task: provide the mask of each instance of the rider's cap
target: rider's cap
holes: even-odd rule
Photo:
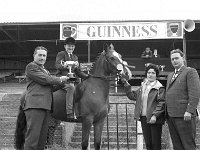
[[[70,44],[75,45],[76,43],[75,39],[73,37],[69,37],[65,39],[65,44]]]

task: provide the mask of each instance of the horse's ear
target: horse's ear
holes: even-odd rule
[[[106,53],[108,51],[109,47],[108,43],[105,42],[103,45],[103,49],[105,52]]]
[[[111,42],[110,46],[110,50],[114,50],[114,46]]]
[[[103,49],[106,53],[110,50],[114,50],[114,45],[112,43],[108,42],[109,43],[105,42],[103,46]]]

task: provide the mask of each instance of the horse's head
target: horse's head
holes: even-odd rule
[[[123,76],[124,76],[128,79],[130,79],[132,76],[132,74],[129,68],[128,69],[128,65],[127,62],[123,61],[121,55],[114,50],[114,46],[111,42],[110,44],[105,43],[104,46],[104,51],[102,52],[105,57],[107,63],[108,69],[106,70],[109,70],[111,74],[116,73],[114,74],[118,73]]]

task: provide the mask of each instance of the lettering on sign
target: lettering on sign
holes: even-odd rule
[[[64,35],[71,34],[71,30],[77,31],[73,33],[76,35],[76,40],[124,40],[151,39],[155,39],[176,38],[183,38],[183,35],[182,22],[177,22],[173,23],[167,22],[144,22],[140,23],[81,23],[74,25],[70,24],[70,27],[69,26],[68,24],[62,25],[62,27],[66,27],[60,31],[66,33],[61,35]],[[69,28],[72,26],[73,26],[73,28]],[[176,26],[176,30],[175,32],[175,28]]]

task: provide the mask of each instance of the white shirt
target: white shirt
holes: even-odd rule
[[[148,79],[142,86],[142,109],[141,114],[142,116],[146,116],[147,104],[148,96],[150,91],[155,84],[156,84],[157,80],[156,80],[152,82],[148,82]]]

